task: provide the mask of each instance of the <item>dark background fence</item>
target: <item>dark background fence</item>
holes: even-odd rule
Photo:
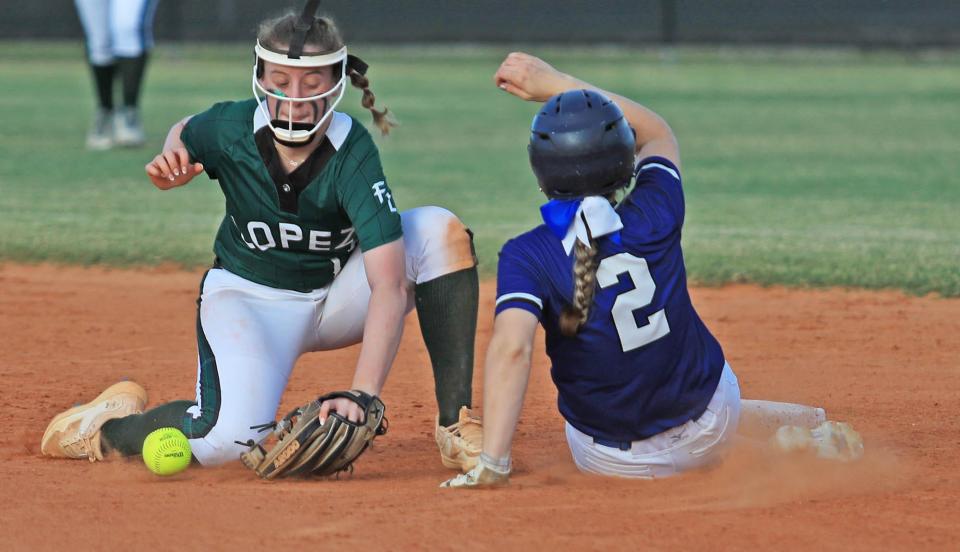
[[[566,0],[488,0],[484,1],[400,0],[330,0],[322,3],[323,10],[335,16],[347,40],[369,42],[481,42],[620,43],[630,44],[693,43],[790,44],[845,45],[868,47],[901,47],[960,46],[960,0]],[[303,1],[237,0],[160,0],[155,29],[158,40],[199,40],[210,41],[249,40],[259,20],[289,7],[299,7]],[[3,14],[0,18],[0,37],[7,39],[79,39],[83,35],[71,0],[4,1]]]

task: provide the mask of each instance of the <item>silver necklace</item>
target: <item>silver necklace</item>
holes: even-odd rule
[[[300,166],[304,161],[296,161],[292,159],[283,153],[279,148],[275,148],[279,154],[290,166],[295,168]]]

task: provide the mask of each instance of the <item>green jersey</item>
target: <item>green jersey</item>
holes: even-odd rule
[[[268,286],[299,291],[308,291],[329,285],[357,246],[367,251],[400,238],[402,234],[400,217],[385,179],[377,148],[363,125],[346,114],[334,113],[322,144],[304,165],[313,167],[305,174],[300,168],[288,175],[272,166],[266,155],[276,155],[272,147],[258,149],[257,132],[270,132],[255,100],[219,103],[205,112],[191,118],[180,136],[192,158],[202,163],[210,178],[218,180],[225,197],[225,215],[215,239],[214,251],[222,267],[244,278]],[[293,182],[297,175],[303,181]]]

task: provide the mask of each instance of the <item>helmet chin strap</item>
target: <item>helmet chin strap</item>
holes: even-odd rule
[[[289,141],[281,138],[275,133],[272,134],[275,142],[289,148],[302,148],[308,146],[313,143],[316,137],[317,133],[311,134],[308,140],[300,142]],[[297,125],[301,125],[303,123],[294,123],[294,130],[309,130],[313,126],[309,126],[305,128],[297,128]],[[284,122],[280,120],[273,120],[275,127],[277,123],[281,124]]]

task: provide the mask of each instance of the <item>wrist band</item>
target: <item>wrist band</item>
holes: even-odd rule
[[[509,454],[503,457],[498,458],[494,458],[482,452],[479,460],[488,468],[494,471],[505,474],[510,472],[512,468],[512,460]]]

